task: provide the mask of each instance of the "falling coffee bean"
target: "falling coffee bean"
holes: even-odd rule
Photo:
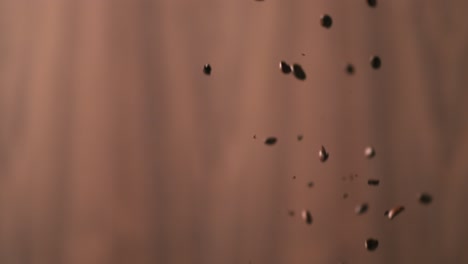
[[[314,186],[314,182],[310,181],[310,183],[309,181],[307,185],[310,189],[311,188]]]
[[[284,61],[282,61],[279,63],[279,67],[281,71],[285,74],[287,74],[291,73],[292,69],[291,71],[291,66]]]
[[[377,5],[377,0],[367,0],[368,5],[371,7],[376,7]]]
[[[306,75],[302,67],[298,64],[293,64],[293,68],[292,66],[294,76],[299,80],[303,80],[302,81],[306,79]]]
[[[369,251],[375,251],[378,247],[379,243],[377,239],[371,238],[370,238],[365,241],[365,248]]]
[[[368,181],[368,185],[373,186],[378,186],[380,182],[380,180],[374,179],[369,179]]]
[[[371,63],[372,68],[377,69],[379,69],[380,68],[382,63],[381,64],[381,60],[379,56],[372,56],[370,60],[370,65]]]
[[[353,75],[355,71],[354,66],[352,64],[348,64],[346,67],[346,71],[349,75]]]
[[[289,216],[293,217],[295,214],[296,213],[292,210],[289,210],[288,213]]]
[[[365,157],[368,157],[366,158],[370,159],[374,157],[376,153],[375,154],[375,149],[373,147],[369,146],[367,147],[366,147],[364,151]]]
[[[307,210],[303,210],[301,214],[302,218],[306,223],[310,225],[311,223],[312,225],[312,217],[311,213]]]
[[[426,205],[431,203],[433,199],[432,196],[426,193],[421,193],[419,196],[419,202],[423,204],[427,204]]]
[[[326,14],[322,15],[322,16],[320,20],[321,25],[325,28],[329,29],[332,26],[333,22],[331,16],[327,14]]]
[[[404,211],[405,208],[402,206],[397,206],[385,212],[385,214],[388,218],[388,219],[392,220],[394,218],[403,211]]]
[[[206,75],[210,75],[212,70],[212,69],[210,65],[211,64],[205,64],[203,70],[203,71]]]
[[[277,143],[277,138],[275,137],[269,137],[265,140],[265,144],[268,145],[272,146],[273,145]]]
[[[343,199],[347,199],[349,195],[347,194],[349,193],[344,193],[343,195]]]
[[[361,215],[367,212],[369,207],[367,203],[362,203],[364,204],[361,204],[355,207],[355,210],[354,210],[357,215]]]
[[[319,157],[321,162],[323,162],[327,161],[327,160],[329,156],[329,152],[328,154],[324,146],[322,146],[320,151],[319,152]]]
[[[256,139],[257,138],[255,133],[253,136],[253,139]]]
[[[299,141],[302,141],[303,137],[303,135],[301,134],[297,136],[297,140]]]

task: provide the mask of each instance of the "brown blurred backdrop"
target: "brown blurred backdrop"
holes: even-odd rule
[[[266,0],[260,3],[252,0],[129,0],[125,1],[83,0],[0,0],[0,264],[31,263],[201,263],[303,264],[313,263],[468,263],[468,208],[465,196],[468,189],[468,35],[467,0],[380,0],[376,9],[368,7],[365,0]],[[308,77],[304,82],[282,74],[277,67],[279,60],[301,63]],[[401,203],[407,209],[393,221],[384,218],[383,211]],[[369,237],[379,238],[380,246],[375,252],[366,252],[363,241]],[[423,190],[433,195],[433,203],[425,207],[417,202],[417,194]],[[335,20],[330,31],[319,26],[319,18],[325,12]],[[300,209],[309,208],[315,221],[308,227],[300,218]],[[330,151],[330,159],[322,165],[316,155],[322,144]],[[382,57],[382,68],[376,71],[369,66],[369,56],[376,54]],[[369,212],[361,216],[354,215],[354,205],[368,201]],[[362,156],[366,145],[373,145],[378,153],[372,161]],[[264,146],[263,138],[276,135],[280,141],[273,147]],[[343,69],[348,62],[355,64],[356,73],[349,77]],[[367,186],[368,177],[382,180],[379,187]],[[203,64],[212,64],[212,76],[203,75]],[[352,182],[341,179],[354,172],[360,176]],[[305,136],[299,143],[295,138],[299,133]],[[295,217],[288,216],[288,210],[296,210]],[[307,188],[308,181],[314,181],[315,187]]]

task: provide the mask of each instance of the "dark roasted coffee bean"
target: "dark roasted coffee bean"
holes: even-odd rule
[[[298,79],[300,80],[304,80],[306,79],[306,75],[304,71],[300,65],[298,64],[293,64],[293,68],[292,66],[294,76]]]
[[[349,75],[353,75],[355,71],[355,69],[353,65],[352,64],[348,64],[346,67],[346,71]]]
[[[368,5],[371,7],[376,7],[377,5],[377,0],[367,0]]]
[[[205,64],[203,70],[203,71],[206,75],[210,75],[212,70],[212,69],[210,65],[211,64]]]
[[[378,247],[379,243],[377,239],[371,238],[370,238],[365,241],[365,248],[369,251],[375,251]]]
[[[373,147],[369,146],[367,147],[366,147],[364,151],[365,157],[368,157],[366,158],[370,159],[374,157],[376,153],[375,154],[375,149]]]
[[[403,211],[404,211],[405,208],[402,206],[397,206],[385,212],[385,214],[391,221],[394,218]]]
[[[311,223],[312,225],[312,221],[313,221],[311,213],[307,210],[303,210],[301,214],[302,218],[306,223],[310,225]]]
[[[368,185],[373,186],[378,186],[380,182],[380,180],[376,179],[369,179],[368,181]]]
[[[291,73],[292,70],[290,65],[285,62],[286,61],[282,61],[279,63],[279,67],[281,71],[285,74],[287,74]]]
[[[426,205],[431,203],[433,199],[432,196],[426,193],[421,193],[419,196],[419,202],[423,204],[427,204]]]
[[[320,20],[321,25],[325,28],[327,28],[327,29],[331,27],[333,23],[333,21],[330,15],[326,14],[322,15],[322,16]]]
[[[309,183],[307,184],[309,188],[312,188],[314,186],[314,182],[310,181],[311,182],[307,182]]]
[[[380,57],[378,56],[372,56],[370,60],[370,65],[371,63],[372,68],[377,69],[379,69],[380,68],[382,63]]]
[[[322,146],[320,152],[319,150],[319,155],[320,161],[324,162],[328,160],[329,154],[324,147],[325,146]]]
[[[355,212],[357,215],[361,215],[367,212],[369,207],[367,203],[362,203],[364,204],[361,204],[355,207]]]
[[[273,145],[277,143],[277,138],[275,137],[269,137],[265,140],[265,144],[268,145],[272,146]]]

